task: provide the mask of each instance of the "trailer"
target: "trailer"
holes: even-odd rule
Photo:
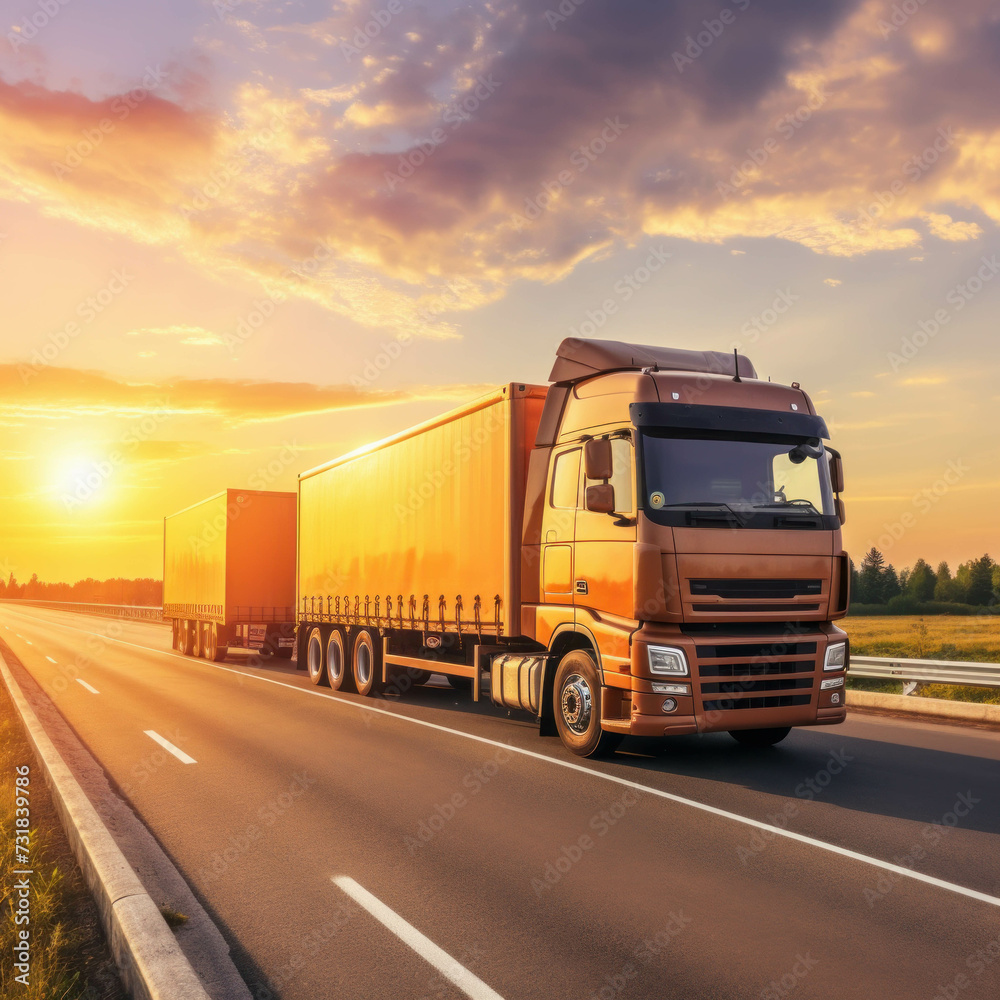
[[[726,731],[745,746],[772,746],[796,726],[836,724],[845,718],[844,679],[849,657],[848,636],[832,622],[848,613],[849,567],[841,542],[843,471],[840,454],[823,443],[830,434],[802,387],[760,380],[748,358],[718,353],[572,339],[561,343],[548,387],[514,382],[458,409],[299,475],[298,496],[297,659],[314,683],[371,696],[405,692],[437,673],[498,705],[534,715],[543,734],[558,734],[571,751],[584,757],[613,751],[623,737]]]
[[[164,565],[163,618],[171,622],[173,648],[183,653],[216,661],[224,660],[231,648],[243,648],[290,659],[295,645],[295,609],[296,493],[227,489],[164,519]]]

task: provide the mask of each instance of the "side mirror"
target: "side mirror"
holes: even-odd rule
[[[832,489],[834,493],[841,493],[844,489],[844,477],[842,459],[840,453],[830,450],[830,476]]]
[[[834,501],[834,506],[835,512],[841,524],[842,525],[846,523],[846,512],[844,502],[840,497],[836,497]]]
[[[609,438],[596,438],[586,441],[584,450],[586,479],[591,480],[607,480],[613,477],[613,460],[611,444]]]
[[[611,514],[615,512],[615,491],[613,486],[609,484],[600,484],[587,487],[586,492],[585,506],[588,511]]]

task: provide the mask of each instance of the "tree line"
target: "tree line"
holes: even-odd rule
[[[961,609],[991,607],[1000,603],[1000,565],[988,555],[962,563],[953,575],[947,562],[941,561],[935,570],[921,557],[912,568],[904,568],[899,574],[876,547],[872,547],[865,555],[859,568],[851,562],[851,606],[853,611],[861,610],[856,606],[877,606],[899,613],[923,612],[961,613]]]
[[[19,583],[12,572],[7,580],[0,579],[0,599],[23,599],[85,603],[116,604],[143,606],[160,606],[162,602],[162,581],[150,578],[127,579],[119,578],[100,580],[89,578],[72,583],[46,583],[39,580],[37,574],[33,574],[27,583]]]

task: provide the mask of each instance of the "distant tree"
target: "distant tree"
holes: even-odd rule
[[[936,601],[964,603],[965,598],[965,591],[959,582],[953,578],[947,562],[942,561],[938,566],[936,574],[936,582],[933,596]]]
[[[984,554],[980,559],[973,561],[970,568],[969,583],[967,594],[967,603],[982,606],[990,604],[993,596],[993,585],[992,581],[994,562],[988,554]]]
[[[861,591],[860,576],[858,569],[853,559],[849,559],[850,575],[850,592],[851,600],[861,602],[859,595]]]
[[[859,603],[884,603],[883,588],[883,575],[885,567],[885,560],[883,554],[873,546],[866,554],[861,564],[858,597]]]
[[[926,561],[922,558],[917,560],[904,585],[900,582],[905,592],[920,602],[924,602],[932,600],[934,596],[937,579],[934,572]]]
[[[879,603],[888,603],[888,601],[900,594],[902,590],[899,578],[893,566],[889,563],[884,569],[881,575],[881,598]]]

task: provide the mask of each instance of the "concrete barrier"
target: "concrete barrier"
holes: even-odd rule
[[[990,725],[1000,725],[1000,705],[991,705],[953,701],[944,699],[909,696],[863,691],[847,688],[847,707],[879,709]]]
[[[98,906],[109,943],[124,984],[135,1000],[210,1000],[209,995],[180,947],[156,905],[108,831],[96,810],[46,733],[1,655],[0,671],[41,762],[46,782],[74,853]]]

